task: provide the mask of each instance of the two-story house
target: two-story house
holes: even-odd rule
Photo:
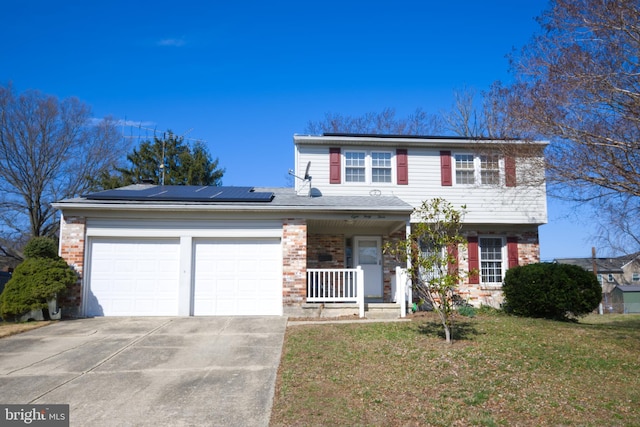
[[[340,307],[343,312],[355,311],[362,317],[379,304],[395,306],[397,315],[404,315],[408,292],[402,265],[381,250],[385,242],[403,239],[410,230],[413,208],[433,197],[443,197],[456,206],[466,205],[464,233],[469,243],[458,248],[459,268],[479,271],[461,286],[462,297],[475,304],[499,305],[501,282],[508,267],[539,261],[538,226],[546,222],[546,198],[542,162],[545,143],[450,138],[334,134],[319,136],[294,136],[294,188],[163,186],[140,184],[63,200],[54,205],[61,210],[60,254],[75,268],[81,278],[65,302],[67,314],[84,316],[205,315],[319,315],[323,309]]]
[[[461,287],[461,296],[473,304],[498,306],[502,301],[501,286],[506,270],[513,266],[540,262],[538,227],[547,221],[546,194],[543,151],[547,142],[531,142],[450,137],[416,137],[381,135],[326,134],[322,136],[294,135],[296,168],[299,174],[308,167],[311,182],[296,180],[296,192],[305,193],[311,183],[311,193],[326,196],[396,196],[416,209],[423,201],[438,197],[444,198],[458,208],[465,206],[463,234],[467,237],[468,245],[461,246],[458,253],[459,267],[466,271],[476,271],[480,274],[471,275]],[[332,237],[345,245],[344,252],[358,254],[363,238],[379,252],[379,245],[387,236],[361,236],[359,229]],[[377,271],[366,280],[377,280],[375,285],[371,284],[367,294],[388,301],[392,297],[388,266],[383,264],[383,272]],[[347,267],[353,266],[354,258],[347,257],[344,262]]]

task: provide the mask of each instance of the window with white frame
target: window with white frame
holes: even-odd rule
[[[455,183],[458,185],[473,185],[477,184],[484,185],[499,185],[501,181],[501,176],[503,173],[503,166],[499,154],[487,154],[477,155],[466,153],[459,153],[454,155],[455,175]]]
[[[456,184],[475,184],[475,175],[474,156],[470,154],[455,154],[455,168]]]
[[[479,157],[480,163],[480,183],[486,185],[498,185],[500,182],[500,174],[499,159],[498,155],[483,155]]]
[[[392,162],[393,154],[389,151],[345,151],[344,156],[344,170],[345,182],[352,183],[393,183],[393,169]]]
[[[391,156],[391,152],[371,152],[372,178],[372,182],[376,183],[379,182],[390,183],[392,175]]]
[[[632,281],[635,282],[640,282],[640,273],[633,273],[632,276]]]
[[[614,278],[613,274],[608,274],[608,282],[614,282]]]
[[[485,284],[501,284],[503,280],[504,255],[503,254],[504,242],[502,237],[479,237],[480,269],[481,282]]]
[[[345,182],[365,182],[366,167],[365,164],[365,152],[347,151],[349,152],[345,152]]]

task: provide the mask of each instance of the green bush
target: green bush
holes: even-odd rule
[[[62,296],[77,280],[76,274],[63,259],[56,255],[57,248],[54,240],[46,238],[36,238],[29,242],[24,251],[27,259],[17,266],[0,297],[0,316],[5,319],[16,318],[32,310],[48,308],[48,301],[53,298]]]
[[[601,300],[602,289],[595,276],[591,273],[578,266],[552,263],[538,263],[509,269],[506,273],[503,288],[505,301],[504,310],[519,316],[547,318],[557,320],[570,320],[590,313],[597,307]]]
[[[49,258],[58,259],[58,248],[55,240],[51,238],[47,237],[35,237],[30,240],[27,244],[24,249],[24,254],[26,259],[33,258]]]

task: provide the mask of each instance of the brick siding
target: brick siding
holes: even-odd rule
[[[85,233],[86,229],[86,219],[83,217],[63,217],[60,230],[60,240],[62,244],[60,250],[60,255],[74,270],[78,275],[78,279],[75,285],[70,288],[67,294],[60,302],[64,315],[73,317],[79,315],[82,301],[82,284],[84,265],[85,245],[86,237]]]
[[[307,225],[305,219],[288,219],[283,221],[283,238],[282,242],[283,254],[283,303],[285,306],[294,305],[298,305],[306,301],[307,238]]]

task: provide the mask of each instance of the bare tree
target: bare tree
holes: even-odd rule
[[[457,256],[459,246],[464,245],[466,240],[461,233],[464,215],[467,207],[463,206],[458,209],[444,199],[436,198],[424,202],[413,211],[418,220],[413,226],[412,232],[405,239],[393,244],[386,244],[384,250],[388,253],[405,262],[410,258],[412,266],[408,270],[409,276],[413,277],[412,289],[422,302],[431,306],[438,315],[443,326],[446,343],[452,343],[453,314],[458,288],[465,275],[459,268]],[[478,274],[473,271],[468,274]]]
[[[330,113],[326,113],[324,119],[319,121],[309,121],[304,132],[310,134],[335,133],[385,134],[402,135],[432,135],[442,133],[442,124],[440,118],[436,115],[427,113],[420,109],[416,109],[414,113],[404,118],[398,118],[394,109],[387,108],[378,113],[370,112],[360,116],[352,116]]]
[[[90,108],[76,98],[60,99],[34,91],[27,91],[18,95],[10,84],[0,87],[0,236],[0,251],[6,256],[21,258],[21,246],[31,237],[54,236],[59,225],[51,201],[77,196],[87,189],[88,179],[113,166],[125,153],[124,144],[112,119],[95,120],[91,118]]]
[[[494,96],[504,101],[504,113],[511,118],[511,129],[520,136],[534,138],[541,136],[553,142],[546,152],[548,176],[553,184],[559,183],[570,192],[573,200],[586,202],[596,200],[612,209],[614,216],[629,215],[629,219],[640,217],[638,198],[640,194],[640,60],[640,3],[636,0],[555,0],[549,9],[538,19],[542,29],[519,53],[512,56],[511,65],[515,79],[512,84],[494,87]],[[640,232],[637,221],[627,232],[637,240]],[[627,227],[634,221],[622,221]]]
[[[485,119],[483,110],[476,105],[476,93],[474,89],[466,87],[460,90],[453,90],[454,101],[450,111],[442,113],[443,120],[448,131],[456,135],[474,138],[475,137],[488,137],[485,125]]]

